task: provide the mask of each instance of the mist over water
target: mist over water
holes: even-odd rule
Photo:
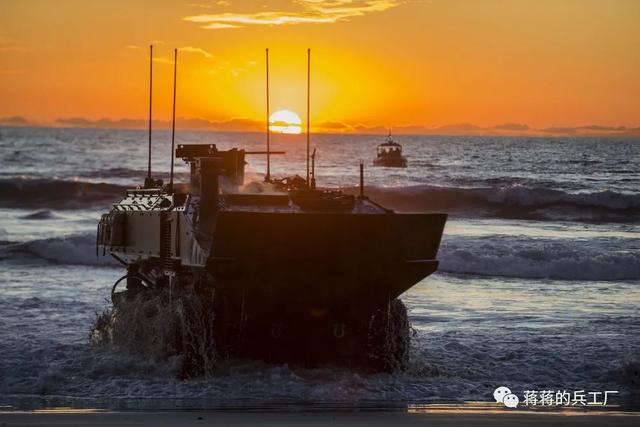
[[[439,255],[440,270],[403,295],[414,330],[411,367],[405,372],[373,375],[333,368],[307,370],[243,361],[222,365],[212,377],[186,381],[176,379],[174,365],[121,353],[95,350],[89,345],[88,333],[96,314],[107,307],[111,284],[124,273],[110,258],[95,255],[95,228],[100,215],[129,187],[141,184],[146,173],[146,134],[142,131],[0,128],[0,347],[0,404],[40,406],[49,404],[164,408],[177,405],[207,407],[244,403],[272,404],[308,402],[355,405],[377,402],[491,401],[494,387],[505,384],[515,391],[553,389],[600,391],[620,390],[615,404],[638,402],[638,389],[627,369],[640,359],[640,140],[605,138],[456,137],[398,136],[410,164],[407,169],[376,168],[371,165],[380,136],[330,135],[313,136],[312,143],[317,149],[316,170],[318,185],[357,191],[359,161],[364,160],[366,192],[372,199],[399,211],[434,211],[450,213]],[[271,157],[274,176],[306,174],[304,136],[273,136],[271,149],[287,151],[286,155]],[[215,143],[220,148],[264,149],[264,135],[178,132],[177,143]],[[168,180],[170,137],[165,131],[154,133],[153,171],[155,176]],[[264,156],[248,157],[248,178],[261,180],[265,165]],[[187,181],[187,167],[177,160],[177,181]]]

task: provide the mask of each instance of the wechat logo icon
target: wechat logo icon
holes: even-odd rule
[[[511,408],[516,408],[519,402],[519,398],[514,394],[512,394],[510,388],[503,386],[496,388],[493,394],[495,400],[499,403],[503,403],[506,407]]]

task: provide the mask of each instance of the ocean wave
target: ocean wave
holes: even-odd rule
[[[515,185],[501,185],[482,187],[450,187],[425,185],[406,187],[366,187],[366,195],[383,205],[401,212],[435,211],[448,213],[463,217],[487,217],[540,220],[561,220],[595,222],[634,222],[640,219],[640,194],[623,193],[609,190],[593,192],[570,192],[562,190]],[[0,207],[11,208],[74,209],[105,205],[117,200],[125,194],[125,189],[133,187],[107,183],[97,183],[82,181],[70,181],[50,179],[30,179],[14,178],[0,181]],[[359,189],[351,187],[343,189],[350,193],[356,193]]]
[[[70,209],[103,205],[111,202],[124,195],[126,187],[118,185],[105,183],[95,183],[80,181],[71,181],[48,179],[29,179],[13,178],[15,179],[0,180],[0,207],[13,208],[35,208],[42,207],[60,209]]]
[[[20,217],[20,219],[31,220],[44,220],[55,219],[56,215],[50,210],[46,209],[42,210],[39,210],[33,213],[24,215]]]
[[[439,270],[445,272],[489,276],[498,276],[534,279],[580,280],[596,281],[631,280],[640,280],[640,239],[603,238],[587,239],[548,239],[501,235],[491,235],[482,237],[458,236],[445,236],[438,257],[440,261]]]
[[[122,178],[137,182],[142,182],[147,173],[147,170],[135,169],[123,167],[115,167],[111,168],[99,169],[78,172],[78,176],[84,178],[92,178],[115,179]],[[181,171],[174,171],[174,179],[188,181],[190,173]],[[153,176],[157,179],[159,178],[168,181],[170,176],[170,172],[160,171],[154,171]]]
[[[0,247],[0,259],[8,259],[17,260],[34,259],[61,264],[78,265],[91,265],[96,266],[119,265],[114,259],[100,251],[96,255],[96,237],[92,234],[77,234],[75,235],[47,238],[24,242],[10,244]]]
[[[605,281],[618,280],[640,280],[640,239],[617,238],[563,239],[537,238],[505,235],[471,236],[444,236],[438,256],[440,262],[439,271],[460,274],[536,279]],[[41,239],[28,242],[10,244],[0,247],[0,258],[23,259],[38,259],[49,262],[74,265],[119,265],[108,254],[96,256],[95,236],[91,234],[78,234],[69,236]]]
[[[561,220],[600,222],[619,222],[637,221],[640,217],[640,194],[633,194],[607,191],[573,193],[554,189],[525,187],[519,185],[476,188],[444,187],[425,185],[419,185],[403,188],[366,187],[366,194],[374,200],[388,207],[403,212],[438,211],[466,217],[492,217],[522,219]],[[356,192],[355,188],[347,188],[347,192]]]

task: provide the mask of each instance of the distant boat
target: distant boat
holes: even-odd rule
[[[402,154],[402,146],[398,143],[392,140],[390,133],[386,138],[385,142],[377,146],[377,156],[372,163],[376,166],[391,167],[398,167],[403,168],[407,167],[407,159]]]

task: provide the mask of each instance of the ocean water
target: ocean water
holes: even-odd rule
[[[450,213],[439,255],[441,269],[403,295],[413,326],[410,368],[393,374],[371,374],[336,368],[302,369],[240,360],[222,365],[212,377],[189,380],[177,380],[171,360],[162,362],[89,346],[88,335],[96,314],[107,308],[111,286],[124,272],[108,259],[95,257],[95,229],[99,216],[129,187],[142,183],[146,170],[146,135],[145,131],[0,128],[0,404],[19,407],[74,406],[133,408],[215,407],[301,404],[363,406],[403,405],[411,403],[491,401],[494,388],[504,385],[521,396],[524,390],[617,391],[612,404],[633,405],[640,402],[637,373],[640,353],[640,139],[416,136],[398,137],[410,162],[407,169],[374,168],[370,165],[381,136],[314,135],[312,142],[317,151],[316,172],[319,185],[352,189],[358,184],[358,160],[364,160],[366,192],[373,199],[399,211],[434,211]],[[273,175],[305,174],[305,138],[298,136],[273,136],[273,149],[287,151],[284,156],[273,156]],[[264,149],[264,135],[178,132],[178,143],[214,143],[223,148]],[[167,132],[154,132],[153,175],[168,178],[170,140]],[[248,179],[261,179],[265,166],[264,157],[249,157]],[[187,168],[177,160],[177,181],[187,179]]]

